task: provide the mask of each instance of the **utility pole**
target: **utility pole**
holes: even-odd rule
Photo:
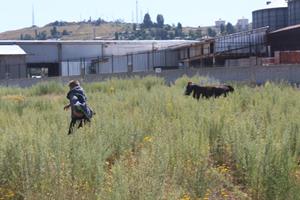
[[[32,3],[32,27],[36,26],[35,25],[35,17],[34,10],[34,6]]]
[[[138,0],[136,0],[136,21],[137,25],[139,22],[138,9]]]
[[[93,40],[96,40],[96,28],[94,26],[93,31]]]

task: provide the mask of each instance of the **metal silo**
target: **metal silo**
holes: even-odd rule
[[[253,19],[253,29],[269,26],[270,31],[273,31],[278,29],[283,28],[288,26],[288,8],[286,7],[278,7],[276,8],[263,9],[259,10],[253,11],[252,15]]]
[[[293,25],[300,24],[300,0],[289,0],[288,3],[288,19],[289,25]]]

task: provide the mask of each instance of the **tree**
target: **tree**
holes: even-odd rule
[[[235,29],[233,25],[229,22],[228,22],[226,26],[226,30],[227,34],[230,34],[235,33]]]
[[[159,14],[157,16],[157,25],[159,28],[163,28],[164,24],[164,19],[163,15]]]
[[[168,39],[170,39],[171,40],[175,38],[175,35],[173,31],[169,31],[168,33],[168,37],[167,35]]]
[[[117,32],[115,32],[115,40],[119,40],[119,33]]]
[[[161,28],[157,28],[155,34],[155,39],[158,40],[166,40],[168,35],[168,32],[165,30]]]
[[[66,30],[64,29],[62,33],[63,36],[70,35],[70,33]]]
[[[103,23],[106,22],[100,18],[99,18],[95,21],[94,22],[95,26],[99,26]]]
[[[211,28],[210,26],[207,30],[207,32],[208,36],[213,37],[217,36],[216,35],[216,31]]]
[[[137,26],[134,22],[132,29],[133,27],[133,31],[136,31],[137,30]]]
[[[167,31],[171,31],[172,29],[172,27],[171,26],[167,24],[168,25],[164,26],[164,29]]]
[[[196,36],[197,38],[195,39],[201,39],[202,37],[202,30],[200,26],[199,26],[196,31]]]
[[[46,40],[47,38],[47,32],[45,31],[41,31],[43,32],[39,32],[36,36],[36,39],[39,40]]]
[[[151,28],[153,25],[153,23],[149,14],[150,13],[146,13],[144,17],[143,23],[143,27],[146,28]]]
[[[189,30],[188,37],[187,39],[195,39],[196,37],[196,35],[194,31],[193,30]]]
[[[52,37],[54,38],[58,38],[59,37],[59,33],[56,26],[53,26],[53,27],[50,31]]]
[[[220,33],[223,34],[226,32],[226,29],[224,24],[221,24],[220,29]]]
[[[23,40],[33,40],[34,39],[31,35],[27,34],[23,35],[22,33],[20,37],[22,41]]]
[[[178,23],[176,28],[175,31],[175,36],[177,37],[181,37],[182,35],[182,24],[180,23]]]

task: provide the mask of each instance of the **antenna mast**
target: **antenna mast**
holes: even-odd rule
[[[138,9],[138,0],[136,0],[136,21],[137,25],[139,22]]]
[[[34,9],[34,5],[32,3],[32,27],[35,26],[35,18]]]

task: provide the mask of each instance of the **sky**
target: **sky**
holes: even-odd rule
[[[0,21],[0,32],[28,27],[32,26],[32,10],[34,10],[35,25],[39,26],[43,26],[48,23],[55,21],[79,21],[90,18],[95,19],[101,18],[108,21],[113,21],[119,19],[129,22],[136,21],[136,0],[2,0],[1,4]],[[272,1],[271,6],[285,6],[284,0],[196,0],[186,0],[182,1],[174,0],[138,0],[138,17],[140,21],[145,13],[149,13],[153,21],[156,21],[157,14],[163,14],[166,23],[176,25],[179,21],[184,26],[195,26],[193,27],[213,25],[216,20],[221,19],[236,25],[237,20],[244,17],[252,21],[252,11],[259,9],[266,8],[266,1]]]

